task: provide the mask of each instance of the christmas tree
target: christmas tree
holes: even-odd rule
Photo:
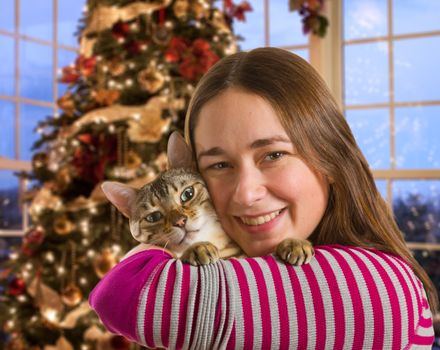
[[[121,349],[133,347],[124,338],[112,335],[106,331],[88,305],[87,298],[94,286],[136,242],[132,239],[127,222],[105,199],[100,187],[104,180],[120,181],[138,187],[152,180],[167,164],[165,151],[168,135],[175,130],[182,130],[186,107],[197,82],[204,73],[221,58],[237,50],[236,39],[232,32],[233,19],[243,20],[250,7],[245,1],[236,6],[232,1],[186,0],[139,1],[125,0],[89,0],[79,27],[80,53],[75,63],[62,69],[60,80],[68,85],[68,90],[57,102],[61,113],[45,119],[37,126],[42,138],[34,145],[35,151],[32,161],[32,172],[20,174],[34,182],[33,188],[27,195],[32,224],[25,234],[22,243],[0,269],[0,324],[3,334],[0,343],[1,349]]]

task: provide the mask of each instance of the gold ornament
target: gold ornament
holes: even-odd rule
[[[63,291],[61,297],[63,302],[68,306],[72,307],[77,305],[81,302],[83,295],[81,291],[78,286],[76,286],[72,281]]]
[[[59,210],[63,206],[61,198],[57,196],[52,194],[52,190],[50,188],[50,184],[46,183],[37,193],[34,197],[30,206],[29,211],[30,214],[33,219],[36,220],[43,210],[46,209],[55,211]]]
[[[108,69],[109,67],[109,70],[113,77],[114,76],[118,76],[123,74],[126,70],[126,69],[125,65],[118,60],[117,59],[113,59],[109,64]]]
[[[152,94],[156,92],[162,88],[164,84],[165,80],[164,76],[153,66],[151,66],[139,72],[137,78],[139,83],[142,89],[147,91]]]
[[[157,96],[150,99],[148,104],[149,108],[142,114],[138,120],[130,120],[128,123],[129,127],[128,132],[128,137],[131,141],[136,143],[138,142],[142,143],[146,142],[153,143],[158,142],[161,138],[163,133],[167,131],[171,122],[171,118],[162,118],[162,110],[167,107],[162,101],[162,97]]]
[[[189,4],[188,0],[176,0],[173,7],[173,11],[175,16],[180,19],[185,19],[188,14]]]
[[[94,91],[93,92],[93,96],[96,101],[97,102],[102,106],[109,106],[119,99],[120,95],[120,91],[116,90],[104,89],[98,89]]]
[[[73,116],[75,109],[75,105],[72,93],[68,92],[59,98],[56,102],[59,108],[63,110],[64,113],[69,116]]]
[[[212,22],[215,28],[217,28],[220,33],[231,33],[231,30],[229,26],[226,21],[223,13],[217,10],[215,10],[213,15]]]
[[[139,1],[123,7],[113,6],[109,6],[99,5],[94,11],[86,27],[82,33],[82,37],[86,37],[88,33],[105,30],[111,28],[113,24],[119,21],[127,22],[142,14],[148,14],[160,9],[160,8],[169,6],[172,0],[164,0],[160,1],[155,1],[151,3],[146,3]]]
[[[164,25],[158,25],[154,24],[153,27],[152,40],[157,44],[163,46],[167,46],[172,36],[172,32]]]
[[[66,235],[70,234],[73,230],[74,228],[74,224],[65,216],[61,216],[57,218],[56,218],[53,225],[54,231],[59,235]]]
[[[67,189],[70,184],[72,181],[72,169],[67,166],[63,166],[56,174],[56,187],[59,192],[62,192]]]
[[[126,167],[132,169],[136,169],[142,164],[142,160],[141,158],[135,151],[131,150],[130,150],[127,155],[127,158]]]
[[[96,275],[101,278],[108,272],[117,264],[117,260],[110,248],[105,248],[102,252],[101,254],[100,254],[94,259],[93,264]]]
[[[200,1],[193,1],[191,5],[192,12],[194,13],[195,18],[197,18],[199,20],[203,18],[209,17],[209,10],[210,6],[205,6],[204,1],[203,3]]]

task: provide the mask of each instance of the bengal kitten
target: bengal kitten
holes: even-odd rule
[[[102,188],[106,196],[118,209],[121,213],[128,217],[131,234],[138,242],[165,247],[183,261],[195,266],[213,263],[220,258],[241,257],[243,253],[239,246],[235,244],[223,230],[218,219],[205,184],[199,173],[194,170],[191,151],[182,136],[176,132],[170,136],[168,144],[168,157],[170,169],[162,173],[152,182],[145,185],[139,190],[118,182],[104,182]],[[296,265],[309,262],[314,253],[311,243],[305,240],[287,239],[278,244],[276,253],[283,261]]]

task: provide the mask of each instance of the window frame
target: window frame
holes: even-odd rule
[[[25,161],[20,159],[20,127],[21,105],[25,104],[29,105],[52,108],[54,116],[57,112],[58,108],[55,101],[59,98],[58,81],[59,49],[78,53],[78,48],[65,45],[58,42],[58,2],[61,0],[52,0],[52,6],[53,10],[52,17],[53,32],[51,41],[41,39],[26,35],[20,33],[20,0],[14,0],[14,7],[15,16],[14,21],[14,31],[12,32],[0,29],[0,36],[11,37],[14,41],[14,59],[15,63],[14,78],[15,84],[13,96],[5,95],[0,95],[0,100],[12,102],[15,108],[15,158],[8,158],[0,155],[0,170],[15,171],[32,171],[31,161]],[[51,102],[26,98],[20,96],[20,66],[19,62],[20,52],[20,42],[30,42],[48,46],[52,49],[52,77],[53,81],[52,98]],[[0,237],[22,236],[29,226],[28,215],[22,215],[22,230],[10,230],[0,229]],[[27,181],[20,179],[19,184],[19,198],[22,198],[27,186]],[[27,214],[27,204],[22,204],[22,212]]]
[[[388,35],[370,38],[346,40],[343,39],[343,0],[327,0],[325,4],[324,13],[330,24],[325,38],[318,38],[314,35],[311,39],[311,63],[324,79],[342,111],[351,110],[367,110],[373,108],[385,108],[389,110],[390,126],[389,134],[391,165],[390,169],[371,169],[375,180],[385,180],[387,185],[387,200],[389,204],[393,202],[392,182],[400,180],[440,180],[440,169],[396,169],[395,154],[395,109],[401,107],[428,106],[440,106],[440,100],[430,101],[394,102],[394,86],[393,45],[394,41],[407,39],[435,37],[440,36],[440,31],[433,31],[394,35],[392,31],[393,7],[392,0],[387,0],[387,16]],[[389,92],[389,101],[385,103],[350,105],[344,105],[344,46],[348,44],[371,43],[386,42],[388,46]],[[419,250],[440,250],[440,243],[423,243],[407,242],[408,248]]]

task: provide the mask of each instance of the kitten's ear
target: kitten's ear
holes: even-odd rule
[[[167,154],[170,168],[187,168],[196,169],[195,163],[192,154],[190,147],[187,144],[184,138],[175,130],[170,136],[168,140]]]
[[[125,184],[117,182],[105,181],[101,186],[104,193],[110,202],[124,215],[130,219],[132,211],[131,208],[133,203],[136,197],[138,190],[135,189]]]

